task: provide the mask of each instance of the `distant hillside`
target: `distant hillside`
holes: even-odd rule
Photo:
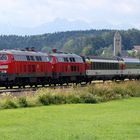
[[[18,49],[16,48],[22,49],[28,47],[35,47],[36,50],[45,51],[49,52],[53,49],[51,48],[56,48],[61,51],[69,52],[73,52],[79,54],[88,55],[92,54],[96,55],[100,55],[103,50],[103,48],[113,48],[113,39],[114,33],[117,31],[113,30],[87,30],[85,31],[76,31],[60,32],[49,34],[38,35],[30,36],[23,36],[9,35],[11,36],[1,35],[0,38],[0,48],[3,49]],[[140,30],[132,29],[128,30],[125,31],[121,30],[120,29],[120,33],[122,36],[122,41],[123,49],[125,50],[132,49],[133,45],[139,45],[140,43]]]

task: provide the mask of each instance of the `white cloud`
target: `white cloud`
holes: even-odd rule
[[[132,24],[137,26],[140,21],[139,17],[140,13],[140,7],[139,9],[140,1],[138,0],[118,0],[114,1],[110,0],[4,0],[0,0],[0,22],[17,25],[28,26],[36,26],[43,23],[54,20],[56,18],[65,18],[71,20],[75,20],[80,19],[91,22],[97,21],[96,22],[100,21],[107,22],[115,24],[128,24]]]

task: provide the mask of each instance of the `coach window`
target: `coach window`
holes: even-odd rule
[[[117,69],[117,63],[114,63],[113,69],[115,69],[113,70]]]
[[[114,67],[114,63],[111,63],[111,68],[113,71]]]
[[[33,61],[35,61],[34,56],[30,56],[30,60]]]
[[[42,61],[42,57],[40,56],[38,56],[38,61]]]
[[[112,64],[112,70],[114,70],[114,66],[115,66],[113,62]]]
[[[113,69],[112,64],[114,63],[110,63],[110,69],[112,70]]]
[[[118,69],[119,68],[119,64],[117,63],[115,63],[114,69]]]
[[[74,62],[73,58],[71,57],[69,58],[70,62]]]
[[[39,57],[39,61],[42,61],[42,57],[40,55]]]
[[[42,61],[42,60],[41,56],[36,56],[35,59],[36,57],[36,61]]]
[[[94,65],[95,70],[97,70],[97,62],[95,62]]]
[[[100,62],[100,69],[103,69],[103,62]]]
[[[73,62],[75,62],[75,58],[71,58],[73,59]]]
[[[95,69],[96,71],[96,62],[93,63],[92,61],[92,69]]]
[[[0,54],[0,60],[7,60],[8,59],[6,54]]]
[[[96,62],[95,67],[97,71],[98,68],[98,62]]]
[[[95,69],[95,63],[91,62],[91,69]]]
[[[115,69],[113,70],[117,69],[117,63],[114,63],[113,69]]]
[[[36,61],[40,61],[40,57],[38,56],[36,56]]]
[[[103,62],[103,67],[102,65],[104,71],[105,69],[106,71],[106,62]]]
[[[26,56],[27,60],[30,61],[30,57],[28,56]]]
[[[69,62],[68,58],[66,58],[66,62]]]
[[[58,57],[58,61],[60,62],[64,62],[64,58],[62,57]]]
[[[67,57],[65,57],[64,60],[64,62],[69,62]]]
[[[98,67],[100,67],[100,63],[98,62],[97,61],[96,66],[97,70],[101,68]]]
[[[110,69],[110,63],[108,63],[108,65],[107,69]]]

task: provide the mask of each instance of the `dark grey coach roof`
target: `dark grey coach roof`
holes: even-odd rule
[[[140,63],[140,59],[138,58],[123,58],[124,62],[129,63]]]

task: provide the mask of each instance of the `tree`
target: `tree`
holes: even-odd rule
[[[84,47],[82,51],[82,55],[88,56],[86,55],[92,55],[92,49],[91,45],[87,45],[89,46]]]

